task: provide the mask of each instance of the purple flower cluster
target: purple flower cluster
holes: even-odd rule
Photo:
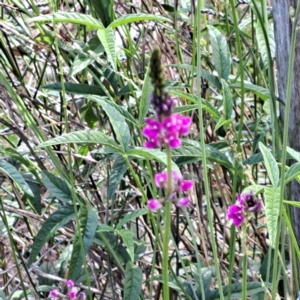
[[[185,180],[181,177],[174,171],[172,172],[171,185],[171,193],[168,200],[174,202],[177,207],[182,207],[189,206],[190,204],[190,200],[186,197],[178,198],[176,194],[186,192],[192,189],[193,184],[192,180]],[[168,181],[168,173],[166,172],[160,172],[162,173],[157,173],[154,178],[154,180],[156,187],[160,188],[167,189]],[[151,198],[148,202],[148,206],[151,211],[156,211],[161,208],[163,203],[165,199],[156,200]]]
[[[75,285],[73,281],[69,279],[68,281],[67,279],[66,285],[68,289],[68,295],[69,299],[83,299],[85,298],[85,294],[82,292],[79,293],[77,297],[78,290],[79,289],[75,288]],[[58,297],[60,294],[59,290],[57,289],[55,289],[50,292],[49,297],[52,299],[58,299]],[[63,296],[62,294],[61,296]]]
[[[172,114],[167,116],[165,116],[161,121],[158,117],[154,119],[148,118],[146,120],[146,125],[143,130],[143,135],[149,140],[144,143],[144,147],[151,148],[156,148],[160,147],[165,144],[165,145],[169,145],[171,149],[177,148],[181,145],[181,141],[179,138],[180,135],[189,135],[189,129],[191,122],[191,118],[183,116],[179,114]]]
[[[245,223],[252,212],[257,212],[261,210],[262,206],[262,205],[258,198],[254,197],[253,192],[252,190],[250,193],[240,194],[237,195],[237,199],[236,203],[228,208],[227,217],[232,220],[233,224],[236,226],[240,226]]]

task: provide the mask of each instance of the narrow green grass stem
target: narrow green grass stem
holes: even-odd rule
[[[169,243],[170,237],[171,217],[171,203],[168,199],[165,204],[165,216],[164,223],[165,227],[163,245],[163,256],[162,260],[163,274],[163,299],[170,299],[169,296],[169,269],[168,265],[169,259]]]
[[[91,286],[90,278],[89,274],[88,267],[86,260],[86,255],[83,243],[83,234],[81,231],[81,222],[77,206],[80,202],[76,194],[75,185],[72,166],[72,156],[70,144],[67,144],[67,148],[69,171],[69,180],[71,193],[73,201],[72,200],[75,213],[76,225],[76,236],[77,234],[80,246],[81,252],[84,268],[87,285],[89,289],[88,292],[88,296],[90,300],[92,299]],[[65,124],[65,133],[69,133],[68,113],[67,109],[66,92],[63,71],[61,56],[58,45],[57,35],[55,34],[54,42],[57,54],[57,59],[60,77],[60,81],[62,86],[62,92],[61,94],[63,111]],[[54,33],[56,33],[57,29],[56,27],[55,18],[53,17],[53,23]],[[53,9],[55,6],[53,2]]]
[[[281,174],[285,174],[285,169],[286,163],[288,134],[289,116],[290,111],[292,90],[293,71],[294,65],[295,51],[297,28],[297,21],[299,16],[300,8],[300,1],[298,1],[293,23],[290,50],[287,80],[286,100],[285,107],[284,119],[283,140],[282,151],[281,170]],[[277,232],[273,268],[272,294],[272,299],[276,299],[277,285],[277,277],[278,260],[277,253],[279,252],[279,248],[280,232]],[[280,212],[284,211],[283,210],[283,203],[285,192],[285,184],[284,180],[280,180]],[[281,228],[282,217],[282,213],[280,213],[277,228]]]
[[[196,25],[197,27],[197,94],[198,110],[199,120],[200,140],[202,156],[203,178],[206,198],[208,221],[209,219],[209,226],[210,238],[212,247],[213,257],[219,291],[220,295],[220,299],[223,300],[224,298],[222,287],[222,282],[220,272],[220,268],[216,243],[216,239],[215,234],[213,222],[213,212],[211,207],[210,198],[210,191],[209,184],[207,163],[206,150],[204,131],[203,112],[202,102],[201,95],[201,50],[200,46],[201,36],[201,17],[200,19],[201,11],[201,5],[199,2],[197,8],[198,21]]]
[[[172,191],[172,167],[171,162],[172,164],[171,155],[171,151],[169,147],[167,147],[167,170],[168,176],[167,189],[165,207],[165,214],[164,225],[165,227],[163,239],[163,256],[162,260],[163,274],[163,299],[170,299],[169,296],[169,247],[171,224],[171,202],[169,199],[169,197]]]
[[[247,296],[247,248],[246,244],[247,234],[247,223],[244,223],[242,227],[242,253],[243,257],[242,264],[242,300],[246,300]]]

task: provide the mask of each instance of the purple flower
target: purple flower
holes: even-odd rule
[[[191,118],[189,117],[181,116],[181,126],[179,132],[182,135],[187,135],[189,134],[189,130],[191,123]]]
[[[188,198],[184,197],[184,198],[179,199],[176,204],[176,206],[182,208],[180,207],[185,207],[190,205],[190,200]]]
[[[178,114],[174,114],[165,117],[161,122],[157,119],[146,119],[146,125],[143,130],[143,134],[148,140],[144,144],[145,147],[150,148],[156,148],[160,147],[163,143],[167,144],[172,149],[178,148],[181,144],[180,135],[186,135],[189,133],[189,129],[191,122],[190,117],[184,117]]]
[[[179,181],[179,191],[181,192],[185,191],[189,191],[191,188],[192,190],[193,182],[192,180],[183,180],[182,177]]]
[[[164,138],[164,142],[169,145],[170,148],[173,149],[177,148],[181,146],[181,139],[180,141],[178,132],[174,131],[167,133]]]
[[[56,289],[53,290],[49,292],[51,293],[49,294],[50,298],[57,298],[59,291]]]
[[[157,138],[161,131],[161,124],[158,120],[154,119],[147,118],[145,122],[146,122],[146,125],[144,129],[143,130],[143,135],[146,137],[151,138],[149,139]]]
[[[155,175],[154,179],[155,183],[156,186],[162,188],[160,187],[166,188],[167,186],[168,175],[167,172],[163,172],[159,173],[155,174]]]
[[[69,289],[74,287],[74,282],[73,281],[69,279],[68,281],[67,279],[66,285]]]
[[[244,207],[237,204],[233,204],[235,205],[232,205],[228,208],[227,215],[229,219],[232,219],[234,225],[237,226],[241,226],[244,222],[246,220],[246,216],[244,211]]]
[[[68,294],[70,299],[75,299],[77,294],[77,290],[73,288],[72,288],[70,292]]]
[[[254,191],[250,191],[250,193],[241,194],[237,194],[237,200],[241,205],[245,207],[245,211],[246,210],[250,212],[257,212],[261,210],[262,206],[262,205],[258,198],[254,197],[253,192]]]
[[[162,204],[158,201],[154,199],[150,199],[148,202],[148,207],[151,211],[155,212],[156,211],[162,207]]]
[[[84,300],[86,296],[84,292],[80,292],[78,296],[78,297],[80,300]]]

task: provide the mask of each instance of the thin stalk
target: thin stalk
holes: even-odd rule
[[[244,123],[244,92],[245,94],[244,87],[244,75],[243,58],[241,45],[238,24],[238,20],[236,11],[235,6],[235,0],[230,0],[232,14],[236,39],[237,52],[239,60],[239,68],[241,87],[240,97],[241,99],[241,110],[239,124],[239,128],[237,136],[237,152],[240,153],[242,149],[241,150],[241,145],[242,131]],[[238,177],[239,171],[238,173],[239,164],[237,160],[235,162],[235,169],[233,181],[233,188],[232,199],[236,199]],[[234,259],[232,256],[231,258],[230,273],[233,274],[233,267]],[[228,291],[228,300],[231,296],[231,282],[230,280]],[[234,249],[234,241],[232,238],[230,247]]]
[[[162,260],[163,276],[163,299],[170,299],[169,294],[169,287],[168,282],[169,284],[169,269],[168,265],[169,259],[169,243],[170,237],[171,217],[171,201],[167,200],[165,204],[165,217],[164,222],[165,228],[163,244],[163,256]]]
[[[70,144],[67,144],[67,148],[69,171],[69,180],[73,205],[74,207],[76,223],[77,227],[76,229],[78,236],[84,268],[87,285],[89,289],[88,294],[89,299],[92,300],[91,285],[86,258],[85,250],[84,250],[82,234],[81,229],[80,231],[81,226],[81,222],[78,211],[77,204],[80,203],[76,194],[75,187],[72,165],[72,157]],[[58,68],[59,68],[60,80],[62,88],[61,99],[62,97],[62,106],[65,122],[65,132],[68,133],[69,131],[68,115],[66,97],[66,91],[65,87],[61,57],[58,45],[58,41],[56,31],[57,30],[54,15],[52,19],[53,25],[54,33],[54,43],[56,48]],[[53,9],[55,6],[53,2]]]
[[[171,202],[169,199],[169,197],[171,193],[172,187],[172,167],[171,162],[172,164],[171,155],[171,151],[169,147],[167,147],[167,170],[168,176],[167,189],[165,205],[165,215],[164,224],[165,228],[163,240],[163,255],[162,259],[163,275],[163,299],[170,299],[169,294],[169,268],[168,264],[169,260],[169,247],[171,224]]]
[[[247,233],[246,231],[247,227],[247,223],[245,223],[242,228],[242,248],[243,254],[242,252],[243,257],[242,264],[242,295],[241,299],[244,300],[246,300],[247,296],[247,248],[246,243]]]
[[[295,50],[297,29],[297,21],[299,16],[300,8],[300,1],[298,1],[292,29],[292,33],[290,50],[287,82],[286,100],[284,117],[285,123],[284,121],[283,138],[282,154],[281,167],[281,174],[284,174],[286,164],[288,133],[289,117],[291,100],[292,90],[293,70],[294,66]],[[277,285],[277,281],[276,279],[278,264],[277,254],[279,250],[279,244],[280,232],[277,232],[276,239],[275,249],[275,253],[273,267],[272,297],[272,299],[276,299]],[[285,193],[285,181],[281,179],[280,186],[280,211],[283,212],[283,201]],[[276,228],[281,228],[282,214],[279,214],[278,227]]]
[[[198,21],[196,25],[197,27],[197,92],[198,110],[199,120],[200,140],[202,155],[203,177],[205,190],[207,209],[207,213],[209,222],[209,226],[210,236],[212,246],[213,258],[216,272],[218,287],[219,287],[220,299],[224,299],[222,284],[219,265],[217,248],[216,244],[214,228],[213,223],[213,212],[211,207],[210,198],[210,192],[208,174],[205,141],[204,132],[203,111],[201,95],[201,50],[200,46],[201,36],[201,20],[200,15],[201,5],[199,2],[197,8]]]

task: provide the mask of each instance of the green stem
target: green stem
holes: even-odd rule
[[[246,235],[247,223],[245,223],[242,228],[242,253],[243,257],[242,264],[242,300],[246,300],[247,296],[247,258],[246,239]]]
[[[167,189],[165,207],[165,219],[164,221],[165,229],[163,241],[163,256],[162,260],[163,260],[162,264],[163,270],[163,299],[170,299],[169,294],[169,269],[168,265],[169,259],[169,243],[170,239],[171,219],[171,201],[169,201],[169,197],[172,191],[172,169],[171,162],[172,164],[171,155],[171,151],[169,147],[167,149],[167,170],[168,176]]]
[[[169,280],[169,270],[168,266],[169,258],[169,244],[170,236],[171,216],[171,203],[168,199],[165,204],[165,222],[164,220],[165,228],[163,246],[163,256],[162,260],[163,260],[162,264],[163,268],[163,299],[170,299],[169,296],[169,288],[168,284]]]
[[[223,300],[224,296],[222,286],[222,282],[220,272],[220,264],[218,259],[218,255],[216,243],[216,238],[214,228],[213,211],[211,206],[210,197],[210,189],[209,184],[207,164],[206,149],[204,133],[205,133],[204,127],[202,102],[201,95],[201,50],[200,46],[201,36],[201,6],[198,2],[197,11],[198,20],[197,24],[197,95],[198,109],[199,121],[200,139],[202,155],[203,177],[206,198],[208,221],[209,219],[209,228],[210,238],[212,246],[213,258],[216,272],[217,282],[219,287],[220,299]]]
[[[287,82],[286,101],[285,108],[285,112],[283,120],[284,120],[283,139],[282,154],[281,167],[281,174],[285,174],[286,159],[287,154],[286,152],[287,148],[289,117],[291,100],[292,90],[293,71],[295,54],[296,37],[297,31],[297,21],[299,16],[300,8],[300,1],[298,1],[295,15],[293,24],[291,42],[289,60],[289,64]],[[276,242],[274,252],[275,253],[274,258],[273,269],[272,292],[272,299],[276,299],[277,287],[277,277],[278,259],[277,257],[279,249],[279,241],[280,235],[277,231]],[[280,184],[280,211],[283,212],[283,201],[285,193],[285,181],[281,179]],[[281,228],[282,216],[280,212],[279,217],[278,224],[277,228]]]

